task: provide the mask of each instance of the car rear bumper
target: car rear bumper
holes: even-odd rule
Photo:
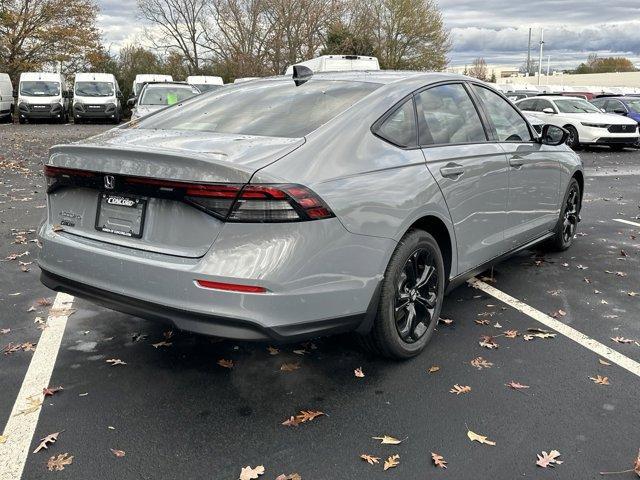
[[[113,245],[63,232],[55,232],[46,223],[39,232],[43,246],[39,258],[43,284],[55,290],[67,292],[114,309],[149,319],[170,322],[180,329],[208,335],[251,340],[270,338],[277,340],[296,339],[358,328],[377,307],[377,291],[389,257],[395,245],[394,240],[350,234],[337,219],[285,224],[227,224],[207,253],[201,258],[185,258]],[[238,284],[264,286],[268,293],[245,293],[202,288],[195,284],[197,279]]]

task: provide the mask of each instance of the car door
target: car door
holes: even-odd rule
[[[553,228],[557,221],[559,213],[559,192],[561,172],[560,163],[557,158],[557,148],[544,145],[535,141],[527,123],[520,113],[505,99],[495,92],[481,85],[473,84],[471,88],[477,97],[490,122],[491,133],[506,155],[509,167],[508,172],[508,181],[509,185],[505,233],[505,241],[509,249],[513,249],[539,237]],[[544,114],[554,118],[556,114]],[[548,101],[539,99],[539,103]]]
[[[483,264],[504,252],[505,209],[507,204],[508,166],[504,153],[498,144],[490,142],[479,112],[463,82],[434,85],[417,93],[416,100],[419,128],[419,140],[428,168],[440,187],[453,221],[458,254],[458,272],[463,273]]]

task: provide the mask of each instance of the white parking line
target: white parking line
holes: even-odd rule
[[[47,326],[43,330],[9,418],[2,434],[6,438],[6,442],[0,445],[0,480],[17,480],[21,478],[38,420],[41,408],[36,406],[43,401],[43,388],[48,386],[64,332],[68,317],[68,312],[72,305],[74,297],[63,293],[57,293],[47,320]]]
[[[472,286],[488,294],[497,299],[572,340],[582,346],[592,351],[598,355],[640,377],[640,364],[632,359],[627,357],[565,324],[551,317],[507,294],[475,278],[467,282]]]
[[[631,221],[623,219],[613,219],[613,220],[618,222],[627,224],[635,226],[640,227],[640,223],[638,223]]]

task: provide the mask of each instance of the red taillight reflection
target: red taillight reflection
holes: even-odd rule
[[[48,165],[44,165],[43,169],[45,177],[50,177],[52,178],[65,176],[68,177],[94,177],[97,175],[96,172],[68,168],[62,167],[57,167]]]
[[[196,280],[196,284],[201,287],[211,289],[228,291],[232,291],[244,293],[266,293],[267,289],[263,287],[247,285],[218,282],[206,280]]]

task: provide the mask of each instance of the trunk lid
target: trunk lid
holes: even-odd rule
[[[157,187],[163,195],[156,195],[148,189],[143,192],[126,190],[125,184],[131,177],[175,182],[247,184],[255,171],[275,161],[303,144],[305,139],[295,139],[178,131],[130,129],[115,129],[81,143],[52,147],[47,166],[79,170],[78,183],[51,189],[48,198],[48,222],[67,233],[104,242],[159,253],[194,258],[203,256],[215,240],[223,225],[221,220],[179,199],[166,197],[167,188]],[[97,172],[88,179],[81,174],[86,171]]]

